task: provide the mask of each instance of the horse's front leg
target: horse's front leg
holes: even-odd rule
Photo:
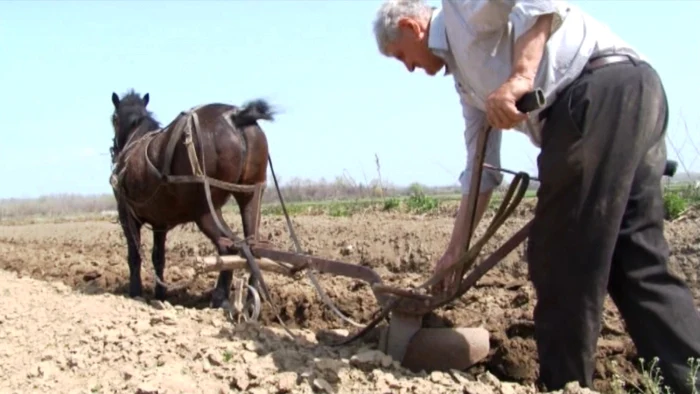
[[[141,224],[130,215],[122,203],[118,207],[119,220],[125,237],[127,242],[127,258],[129,269],[129,297],[134,298],[143,296],[143,292],[141,276],[141,257],[140,253],[141,231]]]
[[[153,228],[153,238],[152,261],[155,272],[155,274],[160,281],[164,283],[165,253],[165,244],[168,230],[164,228],[158,228],[160,229]],[[166,297],[167,288],[157,282],[155,284],[155,297],[157,300],[164,301]]]

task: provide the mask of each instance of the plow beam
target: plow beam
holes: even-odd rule
[[[365,282],[369,287],[378,303],[382,305],[389,301],[389,296],[375,291],[375,285],[382,284],[381,278],[375,271],[368,267],[298,253],[281,251],[273,249],[253,246],[251,250],[261,271],[275,273],[289,277],[295,277],[297,273],[307,270],[355,279]],[[197,275],[224,270],[243,270],[250,271],[246,258],[239,255],[223,255],[221,256],[196,257],[196,269]],[[318,293],[323,289],[317,288]]]
[[[261,270],[292,277],[298,272],[309,268],[321,273],[329,273],[334,275],[347,277],[364,281],[373,289],[373,284],[382,283],[380,276],[370,268],[353,264],[296,253],[280,251],[267,248],[252,247],[251,250]],[[224,270],[249,270],[246,259],[239,255],[223,255],[217,256],[196,257],[196,262],[200,272],[212,272]],[[384,295],[378,296],[384,301]]]
[[[215,256],[197,257],[196,262],[201,273],[206,273],[227,270],[249,270],[248,264],[246,259],[238,255],[224,255],[222,256]],[[257,258],[256,261],[262,271],[271,272],[287,276],[292,276],[291,267],[285,265],[266,258]]]
[[[380,276],[373,270],[367,267],[297,253],[280,251],[268,248],[253,247],[252,250],[261,271],[274,273],[290,277],[305,269],[312,269],[318,272],[347,277],[366,282],[380,305],[386,306],[398,300],[398,306],[391,312],[388,326],[380,328],[378,349],[413,371],[425,370],[429,371],[457,369],[462,370],[483,359],[489,353],[489,333],[483,328],[432,328],[424,327],[424,316],[435,301],[433,296],[409,290],[397,289],[383,284]],[[196,257],[198,272],[203,273],[224,270],[249,270],[247,259],[238,255]]]

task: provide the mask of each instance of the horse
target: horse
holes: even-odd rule
[[[141,95],[131,89],[120,98],[114,91],[111,98],[114,108],[112,119],[114,134],[111,151],[113,171],[110,178],[117,203],[119,223],[127,242],[127,258],[129,269],[129,297],[144,297],[140,272],[141,264],[140,246],[142,226],[146,223],[151,227],[153,235],[152,262],[156,279],[155,298],[163,302],[166,297],[166,288],[163,275],[165,267],[165,244],[167,233],[178,225],[194,222],[198,228],[214,245],[219,255],[234,254],[240,252],[240,244],[235,244],[233,232],[223,219],[221,209],[229,200],[232,194],[239,207],[245,240],[255,242],[260,218],[260,202],[266,180],[268,153],[268,141],[257,120],[273,121],[275,113],[267,101],[260,99],[251,100],[240,106],[218,103],[205,104],[181,113],[164,129],[148,109],[150,94]],[[229,298],[233,272],[220,271],[209,305],[214,308],[230,308]],[[248,284],[262,281],[259,270],[251,265],[252,274]],[[254,264],[247,248],[249,264]]]

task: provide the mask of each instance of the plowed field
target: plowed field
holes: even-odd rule
[[[0,227],[0,288],[0,392],[308,392],[325,389],[340,392],[463,392],[468,385],[471,391],[500,392],[491,374],[520,392],[530,391],[537,374],[536,350],[533,335],[532,312],[535,301],[521,246],[484,277],[463,299],[438,313],[447,324],[486,327],[491,334],[491,352],[486,360],[463,374],[416,375],[391,365],[370,350],[375,344],[371,341],[339,349],[318,345],[316,336],[333,329],[354,329],[335,317],[321,302],[309,283],[267,273],[266,279],[287,326],[301,330],[309,341],[295,344],[285,337],[269,307],[264,305],[261,325],[230,326],[219,311],[208,310],[209,293],[216,282],[216,274],[200,277],[189,289],[169,294],[166,305],[127,299],[128,277],[125,240],[115,220],[96,218],[17,223]],[[320,215],[294,215],[292,219],[303,247],[313,254],[372,267],[388,283],[407,287],[428,278],[450,235],[453,209],[444,209],[426,216],[374,211],[342,218]],[[596,388],[606,390],[611,379],[611,361],[618,361],[618,372],[631,379],[638,375],[634,367],[636,354],[614,305],[607,299],[596,373]],[[691,215],[667,225],[666,232],[671,244],[671,270],[687,281],[700,305],[700,227],[696,216]],[[189,279],[193,257],[212,255],[215,249],[192,224],[168,233],[165,278],[170,283]],[[340,309],[356,321],[367,322],[378,305],[366,286],[354,281],[321,275],[321,283]],[[260,234],[279,249],[292,250],[283,216],[263,216]],[[485,249],[492,251],[527,221],[532,212],[525,202]],[[150,258],[151,234],[143,229],[143,276],[147,299],[152,297],[153,284]],[[225,217],[235,230],[240,229],[240,218],[234,213]],[[479,236],[491,217],[487,216],[478,230]]]

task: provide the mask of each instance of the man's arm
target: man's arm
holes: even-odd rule
[[[469,189],[476,152],[476,134],[483,131],[483,126],[486,119],[485,114],[467,103],[465,99],[466,95],[457,82],[455,86],[460,96],[465,122],[465,137],[467,148],[467,167],[460,178],[463,192],[450,241],[448,247],[448,251],[458,254],[471,236],[469,232],[469,225],[472,213],[468,211]],[[514,47],[514,60],[510,79],[522,79],[529,87],[522,95],[533,88],[535,78],[543,53],[545,44],[552,30],[554,13],[540,15],[534,15],[534,22],[530,23],[531,19],[523,18],[521,22],[528,26],[528,30],[517,38]],[[493,189],[500,185],[503,178],[502,174],[492,171],[483,171],[475,214],[474,229],[478,225],[490,201]],[[501,130],[494,129],[490,132],[486,149],[484,162],[500,168],[500,162]],[[518,11],[525,2],[521,2],[520,8],[515,7],[513,13],[520,16],[523,11]],[[537,12],[546,12],[545,8]],[[548,1],[543,3],[548,6]]]
[[[505,129],[511,128],[527,119],[526,115],[517,110],[515,104],[523,95],[533,90],[536,78],[547,41],[554,30],[560,26],[562,17],[552,1],[516,0],[509,17],[513,25],[514,43],[511,70],[510,75],[502,85],[488,96],[486,104],[486,112],[489,123],[495,127]]]
[[[454,224],[452,235],[448,246],[447,251],[457,258],[464,250],[467,240],[471,238],[469,231],[469,224],[471,220],[471,213],[468,208],[469,193],[462,194],[462,196]],[[490,202],[493,189],[485,191],[480,191],[477,201],[475,215],[475,220],[473,230],[477,227],[482,218],[484,213]]]
[[[516,35],[513,51],[513,59],[512,70],[510,78],[523,78],[532,81],[535,79],[542,57],[547,40],[550,36],[555,14],[550,13],[533,17],[534,23],[521,35]]]
[[[485,113],[470,105],[465,99],[466,95],[458,83],[454,84],[459,95],[465,124],[464,135],[467,153],[467,160],[466,167],[460,178],[462,196],[455,220],[452,235],[446,252],[457,255],[464,247],[468,238],[470,238],[469,229],[469,224],[471,220],[471,213],[468,209],[469,196],[473,191],[469,190],[476,152],[477,133],[483,132],[486,119]],[[485,169],[482,173],[477,203],[474,228],[478,225],[489,203],[493,190],[501,184],[503,176],[500,172]],[[484,162],[494,166],[500,167],[501,130],[494,129],[490,132],[487,143]]]
[[[484,33],[501,31],[506,23],[511,22],[513,26],[513,33],[516,40],[532,27],[540,15],[553,15],[553,20],[550,28],[549,35],[553,34],[561,25],[566,12],[565,5],[559,0],[493,0],[485,1],[463,0],[443,0],[443,7],[459,15],[466,24],[476,33]],[[504,7],[510,8],[510,12],[505,15],[503,11]]]
[[[531,31],[536,24],[540,21],[542,16],[548,16],[551,20],[547,27],[546,35],[550,36],[561,27],[563,20],[564,12],[560,7],[561,2],[554,0],[507,0],[512,6],[511,11],[508,17],[513,26],[513,32],[516,43],[526,32]]]
[[[534,80],[538,69],[547,40],[562,25],[564,15],[562,11],[554,0],[511,0],[513,5],[508,19],[512,23],[514,40],[512,73],[510,77],[519,76]]]

